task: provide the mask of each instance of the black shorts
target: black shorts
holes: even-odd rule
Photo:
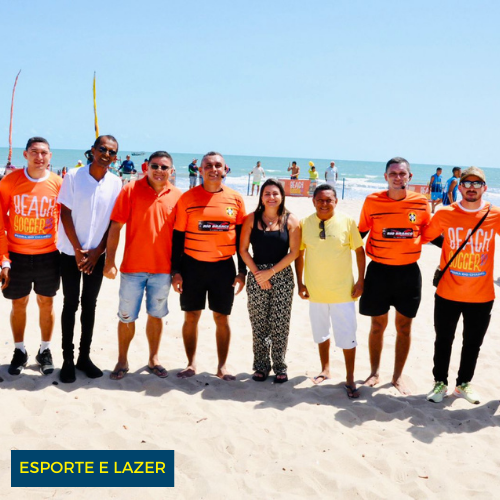
[[[196,311],[205,309],[205,300],[208,293],[208,302],[210,310],[221,314],[228,315],[231,313],[234,297],[234,289],[233,285],[236,275],[236,271],[233,258],[217,262],[209,262],[199,261],[185,254],[182,259],[181,272],[183,280],[183,291],[180,297],[181,310],[186,311]]]
[[[401,314],[409,318],[414,318],[417,313],[421,299],[422,280],[420,270],[417,263],[397,266],[381,264],[373,261],[368,266],[364,286],[364,290],[360,299],[359,308],[360,314],[367,316],[378,316],[386,314],[392,305]]]
[[[37,295],[49,297],[54,297],[59,289],[60,283],[60,255],[59,251],[36,255],[29,255],[10,252],[9,255],[11,260],[10,281],[9,286],[2,291],[5,298],[13,300],[19,299],[27,296],[31,293],[32,287]]]

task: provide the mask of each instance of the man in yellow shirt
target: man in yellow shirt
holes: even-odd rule
[[[310,300],[310,318],[314,341],[318,344],[322,368],[321,373],[312,381],[318,384],[330,378],[329,350],[332,330],[336,346],[343,349],[346,367],[346,382],[345,387],[348,397],[355,398],[360,397],[354,381],[354,370],[356,346],[356,316],[354,302],[363,293],[365,264],[365,256],[362,240],[354,220],[346,215],[335,211],[337,201],[336,190],[329,184],[323,184],[314,189],[313,202],[317,212],[301,221],[302,237],[300,254],[296,261],[296,269],[300,298]],[[351,251],[355,251],[358,271],[358,279],[356,283],[352,274],[352,256]],[[302,281],[305,262],[305,283]]]

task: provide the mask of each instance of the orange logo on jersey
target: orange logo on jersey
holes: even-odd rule
[[[410,212],[408,215],[408,218],[410,222],[415,223],[417,218],[415,213],[414,212]]]

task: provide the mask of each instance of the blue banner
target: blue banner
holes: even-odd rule
[[[174,487],[174,451],[170,450],[139,451],[133,450],[96,451],[84,450],[11,450],[11,487]]]

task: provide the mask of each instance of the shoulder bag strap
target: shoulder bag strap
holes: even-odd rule
[[[442,271],[442,275],[444,273],[452,263],[457,256],[459,252],[463,249],[468,242],[469,240],[472,236],[479,228],[482,224],[490,212],[491,204],[490,204],[486,213],[476,225],[472,231],[466,239],[461,245],[452,257],[448,262]]]

